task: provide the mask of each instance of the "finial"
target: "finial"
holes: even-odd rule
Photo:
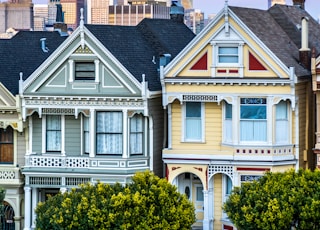
[[[80,11],[80,27],[83,27],[84,25],[84,19],[83,12],[83,8],[81,8]]]

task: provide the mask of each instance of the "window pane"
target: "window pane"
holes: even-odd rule
[[[282,119],[282,120],[285,119],[286,121],[287,117],[287,105],[285,101],[281,101],[280,103],[276,105],[276,118],[277,120]]]
[[[186,138],[188,139],[192,139],[197,140],[201,139],[201,119],[199,118],[187,118],[186,121]]]
[[[11,126],[9,126],[5,129],[0,128],[0,163],[9,164],[9,163],[13,163],[13,130]]]
[[[130,153],[133,154],[142,154],[143,152],[143,116],[140,114],[136,114],[135,116],[130,119]]]
[[[236,56],[219,56],[219,63],[238,63],[238,57]]]
[[[58,115],[47,115],[46,120],[46,147],[47,151],[61,151],[61,117]]]
[[[84,151],[85,153],[89,153],[90,148],[89,133],[89,118],[87,117],[83,117],[84,119],[83,118],[84,125],[83,123],[84,141],[83,139],[84,143]]]
[[[265,121],[251,120],[253,121],[247,120],[245,120],[240,122],[240,140],[243,141],[266,141],[267,139],[267,122]]]
[[[243,119],[266,119],[266,106],[264,105],[241,105],[240,118]]]
[[[95,78],[95,66],[93,62],[80,62],[75,64],[75,80],[94,80]]]
[[[289,136],[288,132],[289,128],[288,115],[287,104],[285,101],[281,101],[280,103],[276,105],[276,143],[281,144],[287,144],[289,141]]]
[[[238,52],[238,47],[219,47],[219,54],[236,54],[237,56]]]
[[[230,177],[226,176],[226,195],[230,195],[232,190],[232,179],[231,181]]]
[[[189,117],[201,117],[201,103],[195,102],[187,102],[186,105],[186,116]]]
[[[232,119],[232,105],[228,103],[225,103],[225,118],[228,119]]]
[[[122,154],[123,139],[122,130],[122,112],[98,112],[97,115],[97,154]]]
[[[204,187],[196,187],[196,200],[199,201],[204,201],[203,188]]]

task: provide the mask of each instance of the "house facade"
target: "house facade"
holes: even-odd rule
[[[25,209],[24,230],[35,228],[36,216],[34,210],[39,201],[45,201],[48,195],[66,191],[86,182],[94,183],[98,181],[105,183],[127,183],[135,172],[149,170],[163,177],[162,151],[164,138],[164,126],[161,87],[159,75],[160,63],[169,61],[167,53],[174,57],[195,36],[183,23],[168,19],[145,19],[136,27],[97,25],[84,25],[82,20],[79,27],[33,72],[27,77],[20,80],[19,94],[21,102],[21,118],[27,125],[26,132],[28,137],[26,141],[25,164],[22,170],[25,180],[24,190],[25,194]],[[42,47],[46,50],[50,50],[50,46],[42,39]],[[180,42],[174,43],[174,38]]]
[[[167,112],[168,142],[167,147],[163,149],[163,160],[166,165],[166,175],[169,181],[177,186],[180,192],[184,193],[194,202],[197,221],[194,226],[205,229],[236,229],[221,208],[234,187],[259,178],[267,171],[281,172],[291,168],[314,168],[315,163],[312,151],[314,136],[314,115],[312,111],[314,100],[311,88],[310,55],[309,45],[315,45],[316,41],[312,35],[317,29],[313,30],[314,23],[303,9],[295,6],[275,5],[267,11],[227,6],[227,3],[214,20],[185,47],[177,57],[162,69],[161,80],[163,91],[163,105]],[[301,30],[296,29],[297,24],[301,25]]]
[[[319,117],[320,111],[320,83],[320,56],[316,56],[316,51],[317,50],[313,49],[312,54],[312,60],[311,64],[312,72],[312,82],[313,92],[315,93],[316,101],[315,105],[316,115],[316,139],[314,148],[314,152],[316,156],[316,167],[320,169],[320,115]]]
[[[10,38],[0,40],[0,107],[0,186],[4,188],[6,192],[4,200],[4,211],[1,215],[2,229],[12,229],[19,230],[24,228],[24,177],[20,170],[25,164],[25,155],[27,147],[28,132],[25,132],[28,128],[23,121],[21,110],[21,99],[19,95],[19,78],[23,79],[20,70],[24,69],[26,74],[30,73],[38,67],[41,62],[46,59],[49,55],[64,39],[59,33],[21,31]],[[42,37],[47,37],[51,51],[47,53],[42,52],[39,42]]]

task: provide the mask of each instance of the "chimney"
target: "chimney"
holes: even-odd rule
[[[170,17],[171,19],[176,21],[179,22],[183,23],[184,21],[184,9],[182,5],[177,1],[172,1],[172,3],[170,9]]]
[[[308,34],[308,24],[309,18],[307,17],[302,17],[301,22],[301,47],[299,50],[300,62],[303,66],[309,70],[310,70],[310,64],[311,59],[310,52]]]
[[[293,4],[294,6],[298,6],[303,9],[305,9],[305,0],[293,0]]]

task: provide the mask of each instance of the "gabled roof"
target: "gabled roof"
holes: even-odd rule
[[[145,74],[146,80],[151,91],[161,90],[161,87],[159,75],[159,56],[163,54],[171,54],[171,60],[196,36],[185,24],[169,19],[144,19],[136,27],[130,26],[95,25],[86,24],[85,26],[119,61],[140,83],[142,80],[142,74]]]
[[[280,5],[276,4],[267,11],[263,10],[244,8],[230,6],[231,11],[235,13],[238,18],[274,53],[287,67],[295,67],[296,75],[299,76],[303,76],[310,75],[310,71],[303,67],[299,62],[299,49],[301,46],[301,30],[296,26],[301,24],[301,17],[309,17],[309,48],[316,47],[317,53],[318,55],[320,51],[320,45],[319,41],[320,35],[320,25],[304,10],[296,6]]]
[[[0,39],[0,82],[14,95],[18,94],[19,88],[19,73],[23,71],[23,78],[24,80],[29,76],[39,67],[41,63],[45,61],[48,56],[64,41],[66,37],[61,37],[59,32],[49,32],[27,31],[19,31],[13,38],[9,39]],[[46,38],[46,45],[50,51],[47,52],[43,52],[41,46],[40,38]]]

